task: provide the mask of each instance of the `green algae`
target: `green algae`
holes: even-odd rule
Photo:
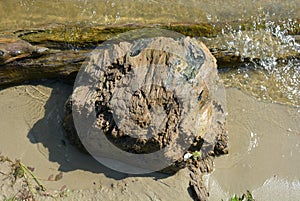
[[[278,20],[273,22],[263,21],[258,22],[256,21],[237,21],[217,23],[181,23],[159,24],[131,24],[103,26],[87,26],[82,24],[68,25],[61,25],[53,26],[30,30],[19,30],[13,33],[22,39],[33,44],[41,44],[48,47],[59,47],[57,48],[68,47],[70,45],[78,47],[88,47],[96,45],[117,35],[131,30],[145,28],[161,28],[177,32],[186,36],[213,38],[227,33],[234,32],[239,30],[244,31],[266,29],[270,23],[277,25],[288,34],[293,35],[300,35],[300,30],[299,19],[288,19],[284,20]]]

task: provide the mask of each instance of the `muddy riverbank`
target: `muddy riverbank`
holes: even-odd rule
[[[188,171],[183,170],[172,176],[157,173],[143,177],[139,177],[117,173],[101,165],[88,156],[79,152],[76,148],[71,145],[65,137],[61,125],[64,101],[72,91],[72,86],[60,83],[47,81],[33,84],[11,87],[0,91],[0,104],[2,105],[0,114],[1,138],[0,146],[2,154],[11,158],[17,158],[27,165],[35,168],[34,172],[43,182],[49,191],[57,190],[65,186],[72,191],[64,200],[83,199],[90,200],[94,199],[119,200],[168,200],[173,199],[192,200],[187,190],[188,186]],[[246,189],[252,190],[254,196],[259,200],[274,195],[273,200],[280,200],[289,194],[292,201],[300,190],[300,187],[294,184],[300,176],[297,168],[300,161],[299,154],[299,120],[300,116],[299,109],[290,106],[261,102],[247,95],[236,89],[226,89],[230,142],[230,152],[228,156],[217,159],[214,173],[207,178],[210,183],[211,200],[217,200],[224,199],[235,193],[245,192]],[[56,175],[62,172],[63,177],[59,181],[48,180],[51,175]],[[2,189],[8,188],[8,183],[1,181]],[[280,181],[284,188],[279,189],[274,187]],[[279,193],[281,197],[276,197]]]
[[[161,0],[142,1],[124,0],[45,1],[12,0],[0,2],[0,11],[2,15],[0,26],[0,154],[13,160],[18,158],[25,164],[34,168],[34,172],[46,186],[49,193],[69,192],[61,199],[70,200],[192,200],[188,186],[189,174],[187,170],[182,170],[171,176],[158,173],[142,176],[136,176],[115,172],[103,166],[71,145],[65,136],[62,128],[63,108],[65,100],[72,92],[72,85],[78,71],[89,53],[102,42],[120,33],[146,27],[167,29],[197,38],[205,44],[217,59],[220,77],[225,82],[230,142],[229,154],[220,158],[216,161],[214,174],[207,175],[207,183],[212,201],[226,200],[235,193],[240,194],[249,189],[257,200],[297,200],[300,196],[299,173],[300,121],[300,24],[300,0],[272,0],[254,1],[234,0],[229,4],[220,0],[214,1],[207,0],[166,2]],[[14,163],[4,162],[0,156],[0,201],[5,197],[13,197],[22,186],[19,181],[15,186],[6,174]],[[49,196],[40,200],[53,200]]]

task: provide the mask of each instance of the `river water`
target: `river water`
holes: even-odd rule
[[[38,0],[11,0],[9,1],[0,1],[0,11],[1,15],[0,32],[32,29],[50,25],[65,24],[80,26],[111,25],[136,23],[140,24],[161,23],[213,23],[239,21],[251,21],[254,26],[265,25],[263,29],[259,28],[250,31],[234,30],[229,26],[224,27],[224,33],[208,40],[213,44],[217,44],[227,50],[234,51],[250,62],[220,70],[220,77],[226,85],[228,117],[228,130],[230,138],[230,147],[229,154],[216,159],[215,171],[208,179],[212,200],[221,200],[235,193],[241,193],[250,190],[257,200],[298,200],[300,196],[300,174],[298,170],[300,165],[300,61],[295,58],[277,60],[284,55],[300,55],[300,46],[294,36],[287,35],[286,29],[299,26],[295,20],[300,17],[300,0],[276,0],[250,1],[234,0],[229,3],[219,0],[164,1],[160,0],[72,0],[52,1]],[[11,97],[1,96],[3,104],[12,101]],[[0,116],[8,124],[12,124],[13,120]],[[283,25],[279,26],[278,21]],[[47,155],[46,151],[41,152]]]
[[[1,17],[0,30],[19,29],[27,29],[51,23],[89,24],[94,25],[102,24],[106,25],[110,24],[147,23],[162,23],[185,22],[199,23],[206,22],[220,22],[238,20],[246,20],[256,18],[270,14],[269,18],[297,18],[300,14],[300,2],[297,0],[268,0],[256,1],[234,0],[229,3],[221,0],[193,0],[189,1],[179,0],[166,1],[160,0],[68,0],[55,1],[35,0],[10,0],[10,1],[0,1],[0,9]]]

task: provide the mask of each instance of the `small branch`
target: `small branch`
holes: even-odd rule
[[[0,171],[0,174],[8,176],[7,175],[7,174]]]
[[[33,172],[26,167],[22,162],[19,162],[21,168],[22,168],[28,172],[36,182],[39,186],[39,188],[40,186],[42,190],[45,191],[46,189],[42,182],[35,176]]]

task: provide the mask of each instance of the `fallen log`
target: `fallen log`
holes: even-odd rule
[[[223,29],[224,23],[214,24],[186,24],[175,23],[166,25],[137,25],[133,24],[118,26],[81,27],[60,25],[47,27],[43,29],[27,30],[23,30],[15,31],[14,34],[6,34],[0,35],[0,85],[15,84],[30,80],[36,80],[46,78],[60,78],[65,79],[73,77],[72,83],[75,76],[88,54],[100,43],[118,34],[129,30],[147,27],[158,27],[167,29],[177,31],[186,35],[196,37],[205,43],[217,60],[218,68],[229,67],[237,67],[244,63],[256,61],[261,58],[251,58],[243,56],[237,51],[233,49],[226,49],[226,44],[218,42],[222,41],[222,37],[226,38],[226,31],[221,35]],[[251,23],[231,22],[230,24],[232,29],[249,30],[253,29]],[[285,60],[291,58],[300,58],[300,51],[287,51],[289,54],[276,55],[278,60]],[[295,26],[285,31],[290,34],[300,34],[299,27]],[[296,42],[300,40],[299,35],[293,35]],[[262,28],[266,28],[261,25],[263,27],[257,27],[254,29]]]

